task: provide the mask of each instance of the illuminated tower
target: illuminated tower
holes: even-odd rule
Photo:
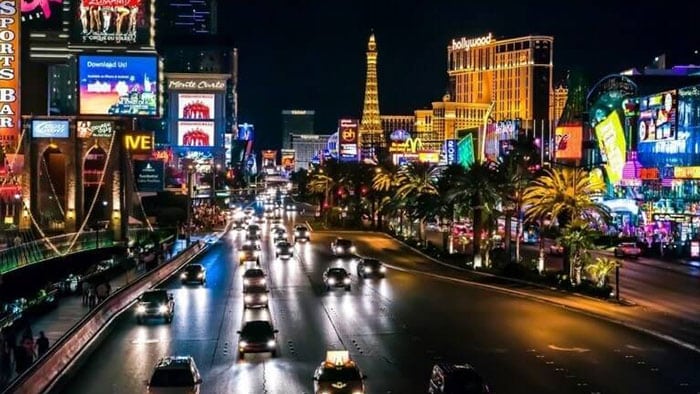
[[[377,51],[374,33],[372,33],[369,38],[367,56],[367,70],[364,102],[363,111],[359,132],[359,141],[363,151],[367,153],[372,157],[376,157],[375,147],[384,147],[385,140],[382,127],[379,109],[377,73]]]

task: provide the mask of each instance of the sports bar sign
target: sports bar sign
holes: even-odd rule
[[[20,127],[19,123],[20,117],[20,61],[21,57],[20,46],[20,36],[21,14],[18,0],[3,0],[0,4],[0,144],[14,148],[18,143]]]

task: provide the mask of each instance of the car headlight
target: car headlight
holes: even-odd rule
[[[186,273],[182,273],[180,277],[182,278],[180,279],[186,279],[187,275]]]
[[[300,236],[300,232],[298,231],[296,231],[295,234],[295,236],[298,236],[296,237]]]
[[[364,392],[362,391],[353,391],[352,394],[364,394]]]
[[[356,251],[356,247],[355,246],[351,246],[350,249],[350,251],[354,253]]]
[[[247,303],[253,302],[252,301],[253,299],[251,295],[247,295],[244,297],[244,301]]]
[[[260,282],[261,285],[265,285],[266,283],[266,279],[261,279]]]
[[[266,295],[262,295],[260,298],[261,302],[267,302],[268,300],[268,296]]]
[[[248,279],[244,279],[243,284],[247,286],[248,284],[249,286],[250,281]]]
[[[271,348],[275,347],[276,343],[277,342],[273,339],[267,341],[267,345],[270,349]]]
[[[246,341],[242,340],[240,341],[239,342],[239,346],[240,348],[244,348],[247,347],[248,343]]]
[[[159,312],[162,313],[166,313],[168,311],[168,307],[165,305],[160,305],[158,309]]]
[[[343,248],[341,247],[336,247],[336,252],[340,253],[341,252],[343,251]]]
[[[379,268],[379,271],[383,273],[386,272],[386,268],[383,266]]]
[[[201,279],[202,277],[203,279],[204,274],[202,273],[200,273],[196,276]]]
[[[336,280],[333,278],[329,278],[328,281],[328,283],[332,285],[336,283]]]
[[[343,283],[346,284],[350,284],[351,282],[350,278],[344,278]]]
[[[142,305],[138,305],[136,308],[136,312],[140,314],[145,313],[146,309],[146,307]]]
[[[364,270],[365,273],[370,273],[372,272],[371,268],[367,267],[365,267]]]
[[[277,253],[281,253],[282,249],[281,251],[281,248],[278,248],[276,249]]]

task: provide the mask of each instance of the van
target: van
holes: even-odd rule
[[[490,392],[487,385],[482,378],[470,364],[460,364],[440,363],[433,366],[428,391],[431,394],[481,394]]]

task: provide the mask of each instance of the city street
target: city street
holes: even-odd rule
[[[700,355],[627,328],[552,305],[483,288],[390,268],[385,279],[357,279],[354,259],[337,259],[330,254],[331,233],[312,233],[312,243],[297,245],[293,260],[275,261],[267,227],[263,227],[263,268],[267,269],[271,292],[270,311],[243,311],[241,267],[234,255],[244,238],[242,233],[231,232],[201,260],[207,269],[206,285],[183,286],[175,279],[165,285],[175,295],[176,313],[172,325],[156,322],[137,326],[132,310],[124,314],[114,325],[112,333],[82,367],[64,393],[141,393],[159,356],[192,354],[203,374],[203,393],[312,393],[312,374],[329,349],[347,349],[367,376],[368,393],[426,393],[431,366],[438,360],[471,363],[485,378],[495,393],[545,392],[614,393],[698,393],[700,378],[697,373]],[[240,361],[235,350],[242,320],[271,319],[278,330],[278,358],[271,358],[269,354],[247,355]],[[435,265],[384,237],[371,234],[346,235],[357,242],[359,255],[371,255],[396,266],[421,269]],[[345,266],[353,275],[352,289],[325,292],[321,275],[328,265]]]

